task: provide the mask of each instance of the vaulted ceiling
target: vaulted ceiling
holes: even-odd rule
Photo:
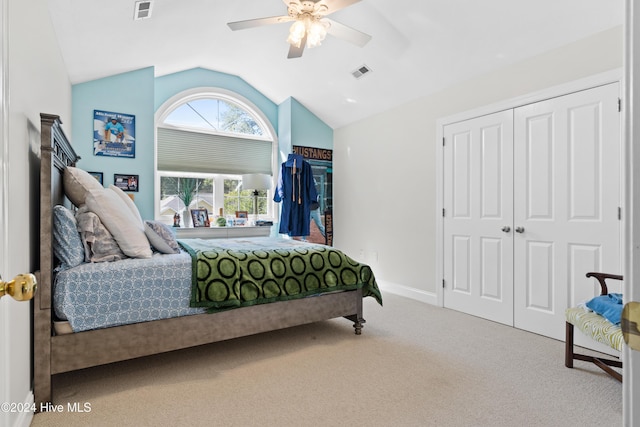
[[[154,65],[156,76],[164,75],[196,67],[201,67],[239,76],[277,104],[293,96],[332,128],[338,128],[372,115],[438,91],[468,79],[622,24],[624,8],[623,0],[363,0],[330,15],[331,19],[371,35],[371,41],[362,48],[328,35],[320,47],[305,50],[301,58],[287,59],[289,22],[232,32],[227,22],[288,14],[284,0],[152,0],[151,18],[134,21],[135,0],[88,1],[84,0],[49,0],[50,14],[71,80],[74,84]],[[372,71],[357,80],[351,73],[364,64]],[[334,0],[324,0],[329,6]]]

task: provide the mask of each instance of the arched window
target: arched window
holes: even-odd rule
[[[274,162],[277,145],[273,128],[262,112],[246,99],[228,91],[210,88],[198,88],[176,95],[161,106],[156,114],[156,218],[172,225],[175,213],[181,215],[183,223],[186,209],[207,208],[211,220],[222,212],[224,216],[235,216],[237,212],[254,213],[254,190],[242,187],[242,175],[247,174],[257,174],[274,176]],[[272,190],[258,190],[257,211],[260,218],[273,216]]]

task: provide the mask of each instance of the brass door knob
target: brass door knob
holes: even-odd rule
[[[633,350],[640,351],[640,302],[633,302],[633,301],[625,304],[622,312],[621,327],[625,343]]]
[[[0,276],[0,297],[4,296],[6,293],[18,301],[26,301],[32,299],[37,289],[37,284],[36,277],[30,273],[20,274],[14,277],[14,279],[8,282],[3,282]]]

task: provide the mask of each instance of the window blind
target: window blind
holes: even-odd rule
[[[222,135],[217,135],[158,127],[157,132],[157,150],[158,170],[165,171],[210,173],[237,174],[257,173],[272,174],[272,142],[268,141]]]

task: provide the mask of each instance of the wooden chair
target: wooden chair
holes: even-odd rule
[[[579,360],[591,362],[622,383],[622,375],[610,367],[615,367],[622,368],[622,362],[618,359],[611,359],[575,353],[574,348],[574,326],[581,330],[584,334],[598,342],[605,344],[618,351],[622,351],[623,337],[621,329],[619,325],[614,325],[605,318],[594,312],[589,312],[580,307],[573,307],[567,309],[565,313],[566,321],[565,362],[565,366],[569,368],[573,368],[573,360]],[[616,280],[622,280],[624,276],[604,273],[591,272],[586,274],[587,277],[593,277],[597,279],[601,288],[601,295],[608,295],[608,290],[605,280],[609,279]]]

